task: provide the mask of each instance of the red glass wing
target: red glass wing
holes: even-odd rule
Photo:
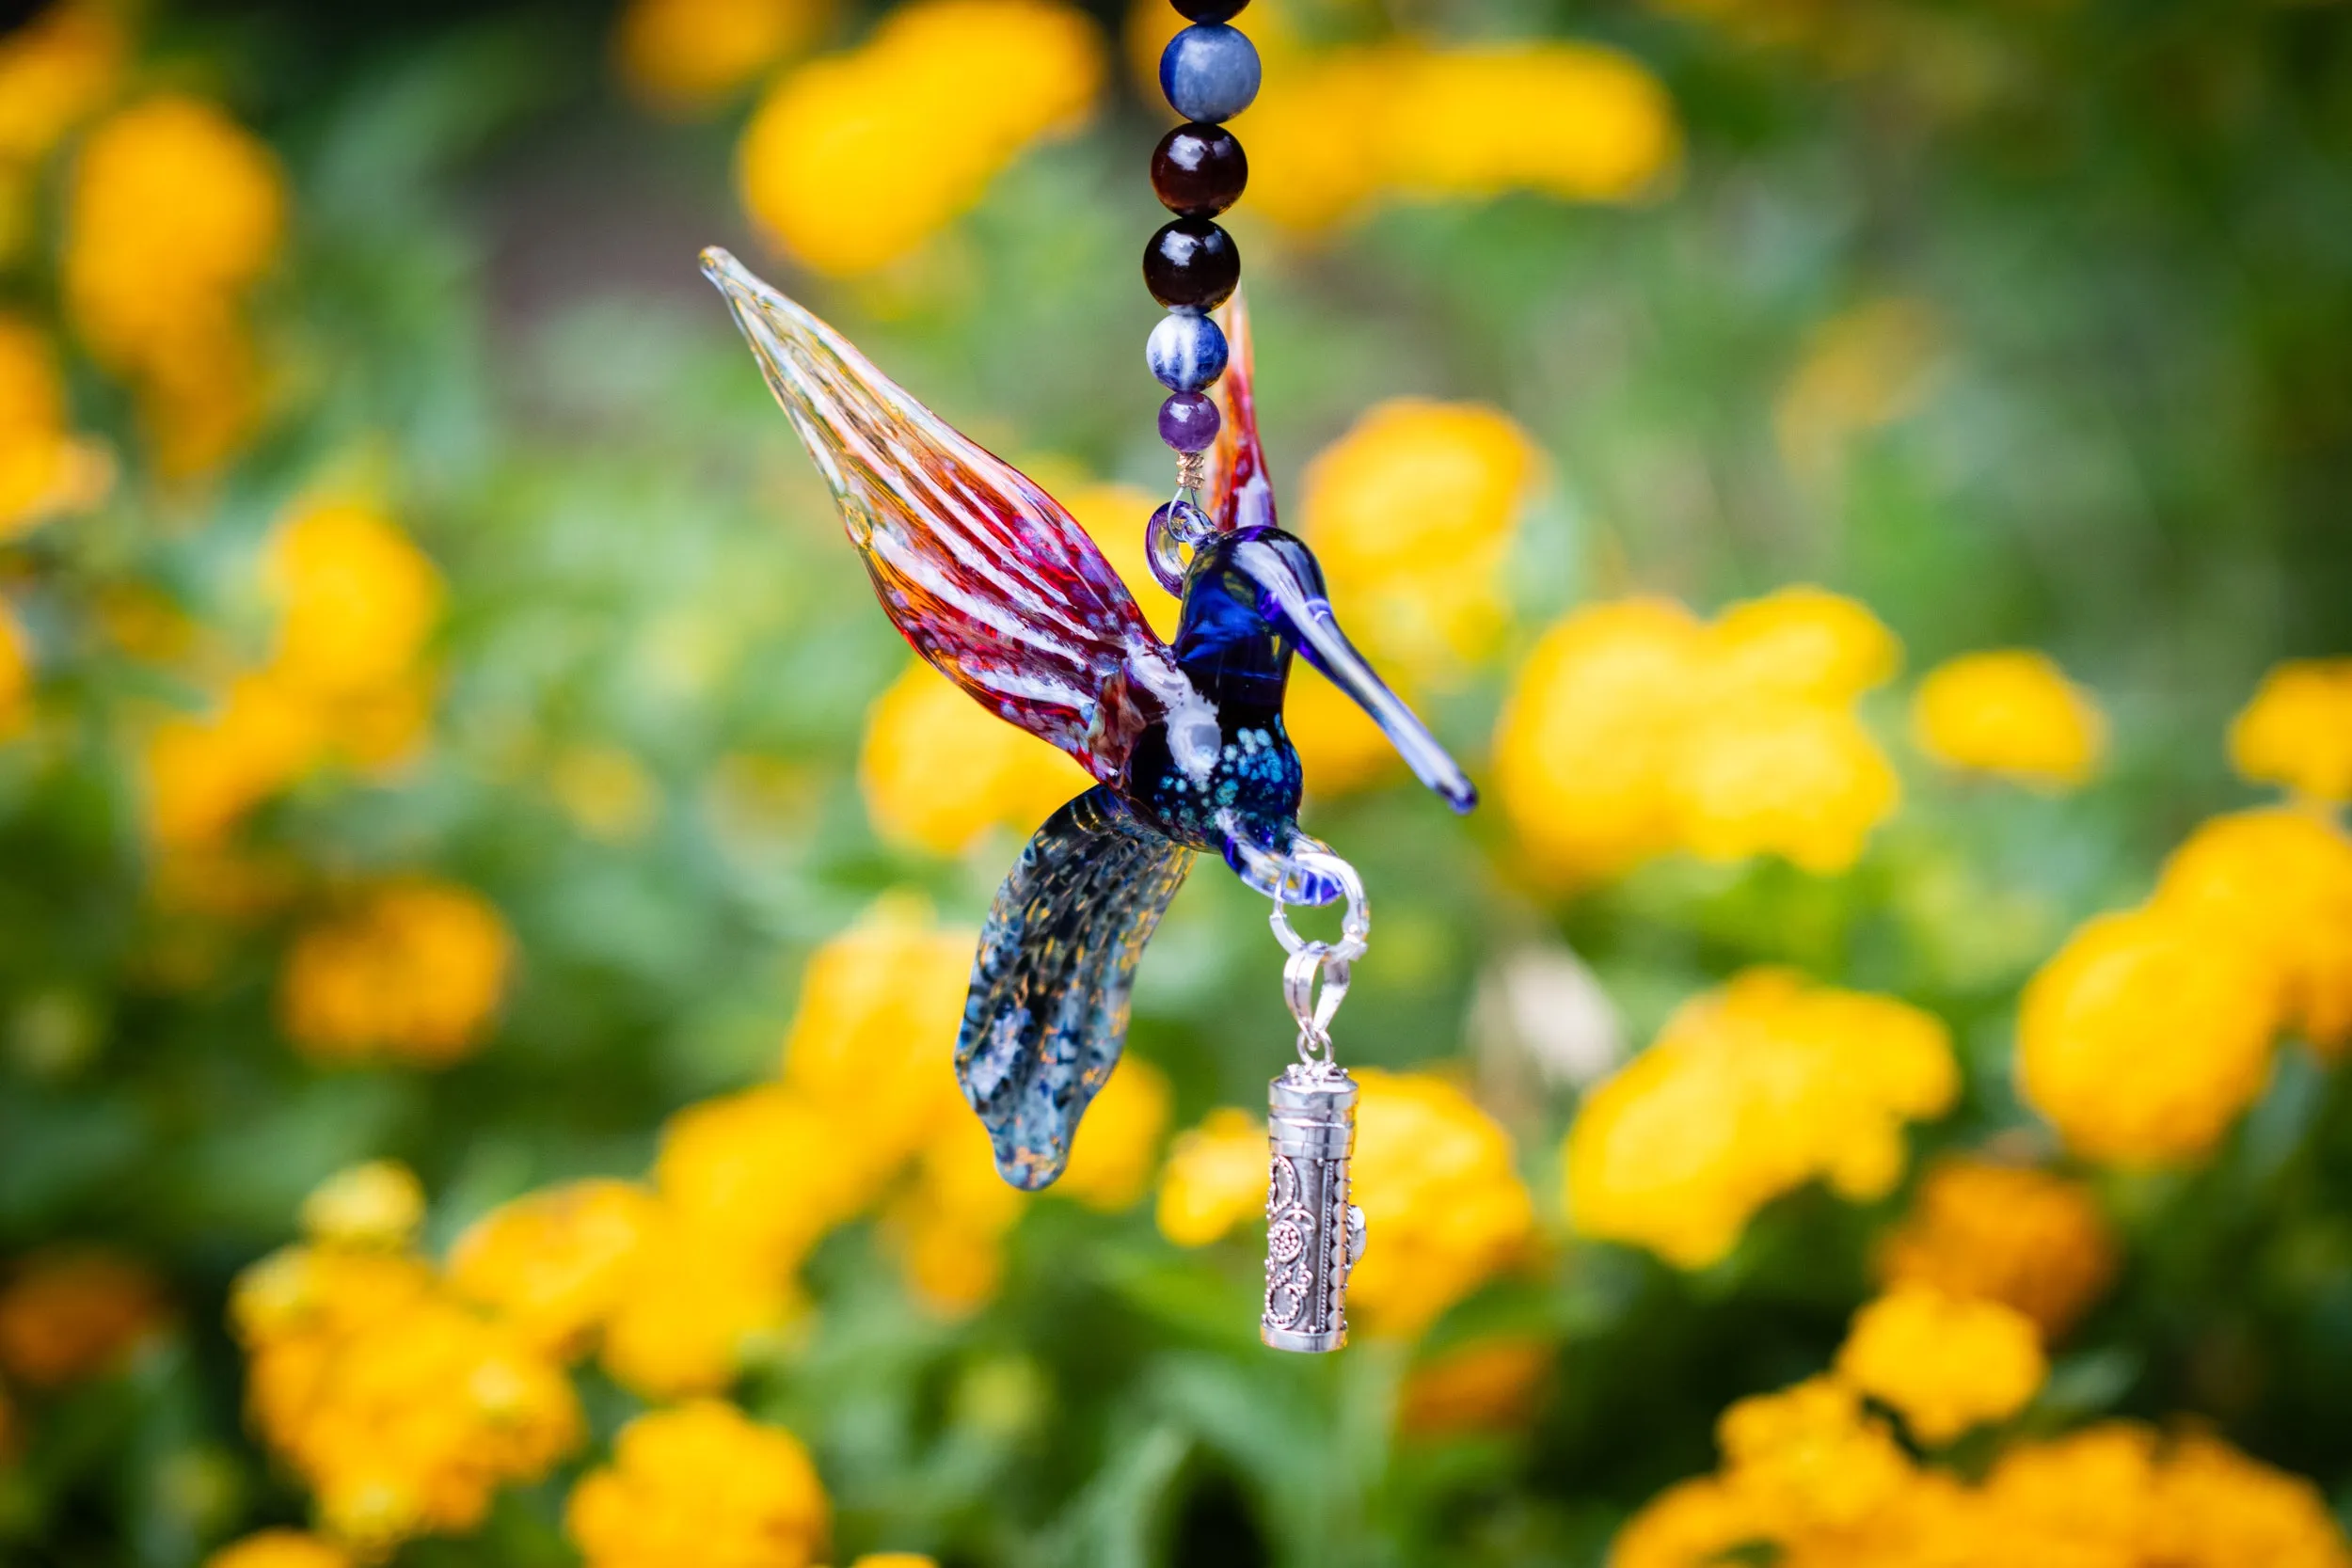
[[[1273,492],[1255,422],[1252,342],[1245,294],[1238,288],[1215,314],[1228,341],[1229,358],[1226,370],[1210,391],[1222,416],[1217,437],[1208,454],[1202,493],[1205,511],[1221,531],[1277,522]]]
[[[1116,780],[1128,745],[1159,705],[1153,693],[1182,689],[1182,677],[1112,566],[1071,515],[1025,476],[946,424],[881,372],[840,334],[756,277],[722,249],[704,252],[704,270],[722,290],[773,392],[837,499],[845,525],[894,624],[923,657],[993,713],[1069,752],[1100,781]]]

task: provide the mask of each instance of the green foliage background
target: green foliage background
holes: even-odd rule
[[[29,1564],[186,1564],[222,1535],[303,1508],[242,1430],[240,1366],[220,1322],[232,1272],[288,1237],[302,1193],[352,1159],[399,1156],[435,1194],[434,1242],[505,1196],[568,1175],[641,1171],[665,1113],[768,1070],[803,955],[885,887],[914,882],[976,919],[1011,846],[948,865],[895,856],[871,836],[851,769],[863,710],[904,656],[692,257],[712,240],[757,256],[727,189],[733,126],[660,127],[617,100],[586,8],[164,7],[152,30],[282,152],[295,183],[296,241],[262,310],[297,408],[191,526],[132,484],[96,520],[11,546],[8,570],[56,661],[42,703],[72,716],[60,745],[0,755],[0,1254],[63,1238],[113,1240],[167,1271],[179,1327],[128,1373],[39,1407],[40,1440],[0,1481],[0,1560]],[[1311,826],[1359,860],[1383,901],[1381,945],[1344,1020],[1352,1060],[1408,1066],[1458,1053],[1470,987],[1486,955],[1529,933],[1561,930],[1593,961],[1638,1040],[1680,999],[1743,963],[1772,959],[1933,1006],[1961,1032],[1971,1098],[1930,1144],[2017,1120],[2002,1069],[2017,983],[2077,918],[2143,894],[2160,856],[2199,816],[2250,799],[2223,768],[2221,730],[2271,660],[2352,646],[2352,19],[2342,6],[2137,0],[1851,7],[1896,46],[1857,72],[1632,5],[1458,0],[1416,19],[1454,35],[1553,33],[1621,43],[1667,81],[1691,140],[1679,186],[1646,207],[1394,207],[1325,248],[1249,247],[1264,423],[1280,481],[1376,396],[1419,392],[1497,403],[1550,450],[1559,482],[1531,534],[1524,622],[1635,587],[1706,604],[1802,579],[1863,598],[1904,637],[1914,669],[1971,646],[2042,645],[2109,703],[2118,750],[2101,784],[2061,802],[1910,779],[1912,804],[1848,877],[1661,865],[1569,909],[1539,908],[1495,872],[1509,847],[1491,812],[1463,827],[1404,788],[1327,808]],[[1249,1259],[1173,1257],[1148,1224],[1049,1208],[1024,1225],[1006,1297],[971,1323],[943,1328],[909,1307],[863,1231],[834,1239],[816,1263],[823,1326],[802,1360],[753,1373],[745,1402],[809,1437],[835,1497],[841,1548],[921,1544],[950,1563],[1585,1563],[1658,1485],[1704,1467],[1722,1404],[1818,1368],[1860,1293],[1871,1212],[1805,1194],[1771,1211],[1730,1263],[1688,1278],[1628,1252],[1584,1247],[1469,1304],[1436,1342],[1509,1323],[1560,1342],[1556,1393],[1531,1434],[1399,1448],[1386,1418],[1405,1353],[1375,1346],[1309,1363],[1256,1352]],[[249,931],[195,995],[151,983],[145,848],[110,721],[138,678],[87,634],[96,585],[136,577],[228,623],[231,568],[318,464],[358,447],[388,456],[396,513],[448,575],[447,687],[428,765],[394,788],[322,784],[272,809],[260,834],[329,869],[438,867],[494,898],[526,958],[496,1043],[448,1072],[316,1070],[278,1037],[268,1002],[282,930]],[[2342,1497],[2352,1481],[2352,1092],[2296,1055],[2209,1170],[2113,1183],[2131,1269],[2058,1370],[2044,1414],[2195,1412]],[[1088,136],[1025,158],[892,298],[790,279],[880,362],[990,445],[1158,484],[1135,248],[1156,220],[1141,167],[1156,121],[1129,96]],[[1255,900],[1206,873],[1188,886],[1143,969],[1135,1041],[1177,1080],[1179,1120],[1256,1099],[1287,1043]],[[1782,465],[1772,402],[1821,321],[1883,294],[1922,300],[1946,326],[1927,402],[1808,483]],[[663,786],[657,829],[625,847],[582,837],[542,788],[532,759],[580,740],[626,746]],[[411,1566],[564,1562],[554,1485],[506,1498],[481,1537],[406,1549]],[[744,750],[795,758],[802,784],[780,808],[747,815],[713,796],[717,759]],[[1524,1170],[1551,1209],[1565,1101],[1518,1107]],[[1443,707],[1438,727],[1475,755],[1494,718],[1491,689]],[[606,1432],[630,1402],[596,1386],[591,1408]]]

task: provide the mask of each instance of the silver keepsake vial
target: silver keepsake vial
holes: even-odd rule
[[[1362,1212],[1349,1202],[1349,1166],[1353,1149],[1358,1087],[1347,1072],[1327,1062],[1291,1067],[1269,1085],[1270,1171],[1265,1289],[1260,1338],[1269,1347],[1300,1353],[1340,1350],[1346,1342],[1344,1295],[1347,1275],[1365,1247]]]

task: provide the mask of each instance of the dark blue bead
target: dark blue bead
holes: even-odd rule
[[[1248,37],[1228,24],[1196,24],[1177,34],[1164,50],[1159,70],[1160,84],[1170,105],[1189,120],[1215,123],[1240,114],[1255,98],[1262,79],[1259,56]]]
[[[1147,363],[1152,374],[1164,385],[1175,391],[1198,391],[1214,383],[1224,371],[1228,358],[1228,346],[1219,326],[1206,315],[1180,310],[1165,316],[1151,332],[1147,341]]]

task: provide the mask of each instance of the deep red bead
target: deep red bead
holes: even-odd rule
[[[1230,296],[1238,281],[1240,266],[1237,248],[1225,230],[1207,219],[1186,217],[1171,221],[1153,233],[1143,258],[1143,274],[1150,292],[1162,307],[1210,309]]]
[[[1240,142],[1221,126],[1189,121],[1168,132],[1156,146],[1150,166],[1152,187],[1165,208],[1190,218],[1213,216],[1234,204],[1247,185],[1248,163]]]

